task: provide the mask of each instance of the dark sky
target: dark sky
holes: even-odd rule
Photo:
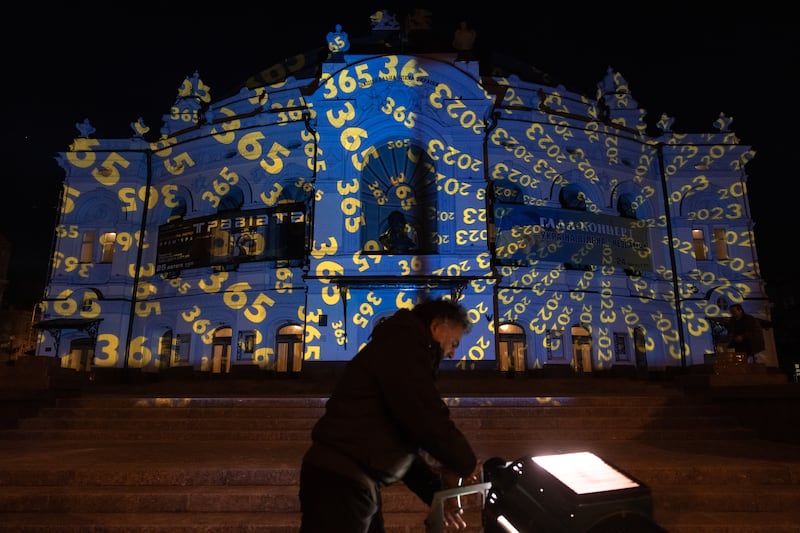
[[[250,76],[287,57],[325,44],[325,36],[339,23],[352,40],[369,33],[369,14],[384,7],[402,17],[409,9],[385,2],[368,8],[261,2],[100,2],[73,2],[51,7],[32,2],[19,6],[21,15],[7,18],[3,34],[5,115],[3,141],[5,171],[0,210],[0,232],[11,238],[14,248],[5,303],[23,307],[41,298],[51,248],[58,196],[64,176],[54,157],[78,135],[75,124],[89,118],[97,138],[131,137],[130,123],[142,117],[151,130],[159,130],[183,80],[197,71],[216,100],[235,94]],[[721,112],[734,119],[731,129],[758,153],[748,166],[750,199],[762,271],[768,285],[795,273],[784,240],[792,235],[800,188],[793,137],[800,107],[791,81],[797,78],[800,25],[791,13],[750,6],[736,14],[695,13],[696,3],[652,4],[645,14],[625,8],[624,3],[600,4],[588,10],[576,2],[554,4],[527,3],[510,11],[511,3],[485,4],[494,10],[442,8],[427,4],[433,15],[434,31],[448,39],[462,19],[477,31],[476,49],[506,53],[543,71],[572,91],[592,97],[608,66],[621,73],[628,82],[632,95],[653,124],[664,112],[674,117],[673,131],[684,133],[715,131],[711,125]]]

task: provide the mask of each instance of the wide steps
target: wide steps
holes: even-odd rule
[[[752,438],[754,433],[751,429],[712,428],[702,427],[698,429],[686,428],[633,428],[619,427],[573,428],[564,427],[553,429],[535,428],[519,429],[465,430],[472,441],[510,441],[517,442],[523,439],[529,442],[565,440],[591,441],[598,440],[680,440],[703,439],[739,439]],[[10,440],[49,440],[69,442],[90,442],[107,440],[128,441],[146,441],[167,436],[163,432],[134,428],[126,430],[90,429],[69,429],[17,430],[1,437]],[[265,430],[261,431],[225,429],[205,430],[172,430],[168,436],[173,441],[222,441],[241,440],[258,441],[266,443],[281,442],[293,442],[301,445],[310,443],[309,430]]]
[[[324,404],[305,407],[231,405],[208,406],[186,403],[179,405],[156,405],[148,406],[119,404],[115,406],[94,406],[95,401],[73,406],[73,401],[68,404],[61,403],[56,407],[47,407],[40,410],[37,418],[28,421],[51,418],[68,419],[97,418],[155,419],[179,417],[183,419],[210,419],[227,418],[234,415],[238,419],[291,418],[307,418],[315,420],[324,413]],[[465,419],[482,417],[487,407],[491,407],[493,415],[499,417],[574,417],[611,416],[660,417],[668,409],[673,416],[719,416],[723,410],[714,405],[691,405],[675,404],[666,406],[663,402],[647,405],[632,403],[630,399],[626,402],[599,404],[544,402],[519,400],[516,405],[503,402],[494,405],[476,406],[472,401],[449,404],[454,417]],[[126,403],[135,403],[133,399]]]
[[[0,486],[0,513],[19,512],[70,513],[124,513],[128,512],[157,513],[259,512],[267,508],[272,512],[300,512],[296,485],[179,485],[175,484],[153,485],[105,485],[70,485],[48,486],[52,493],[46,498],[41,497],[44,486]],[[723,487],[712,493],[697,485],[679,484],[649,485],[658,510],[666,514],[694,510],[713,509],[726,512],[784,512],[797,503],[797,488],[790,486],[771,487],[768,491],[769,498],[764,498],[764,488],[755,482],[742,485]],[[402,486],[384,488],[384,509],[389,512],[427,512],[426,506]]]
[[[153,533],[297,533],[299,522],[299,513],[239,513],[193,513],[190,519],[176,517],[176,513],[152,513],[148,514],[126,513],[119,514],[89,513],[68,513],[61,517],[31,513],[21,513],[0,524],[0,531],[11,533]],[[798,533],[797,513],[724,513],[702,512],[682,512],[672,520],[660,521],[659,525],[671,533]],[[418,514],[398,513],[384,513],[387,533],[420,533],[423,529]],[[477,525],[465,529],[464,533],[477,533],[483,530]]]
[[[282,531],[299,523],[299,508],[296,485],[188,486],[175,485],[155,486],[100,486],[55,486],[47,498],[41,498],[43,487],[0,487],[0,531],[46,531],[48,526],[58,526],[57,531],[171,531],[202,531],[198,529],[183,530],[186,513],[191,513],[193,527],[210,527],[214,531],[252,531],[251,525],[258,531]],[[740,533],[755,531],[797,531],[797,487],[774,486],[765,491],[762,485],[754,484],[722,487],[712,494],[696,485],[651,485],[655,521],[670,532],[708,531],[733,531]],[[428,510],[401,485],[384,489],[384,505],[388,524],[396,531],[417,531]],[[738,517],[734,527],[727,525],[731,515]],[[753,514],[758,515],[758,522],[754,523]],[[33,523],[42,528],[26,527]]]
[[[0,532],[149,533],[203,533],[296,532],[299,524],[298,479],[301,458],[310,441],[310,428],[323,411],[325,397],[194,398],[101,396],[63,399],[34,418],[22,420],[17,428],[0,431]],[[589,450],[644,482],[650,489],[654,506],[654,521],[671,533],[800,533],[800,447],[762,441],[712,405],[675,395],[597,395],[538,397],[447,397],[454,419],[467,434],[480,457],[518,458],[527,455]],[[387,532],[421,532],[428,509],[400,483],[383,490]],[[480,505],[472,502],[468,532],[480,532]],[[759,458],[762,450],[769,450],[769,458]]]
[[[32,440],[128,440],[171,439],[176,441],[242,439],[246,440],[307,442],[314,423],[324,411],[325,398],[198,398],[164,397],[150,398],[98,396],[94,397],[61,399],[55,407],[43,409],[38,417],[22,420],[16,430],[0,432],[0,439]],[[446,398],[456,423],[474,439],[499,441],[520,439],[537,440],[573,439],[579,440],[618,439],[739,439],[752,437],[752,431],[732,425],[732,420],[720,414],[718,406],[693,405],[678,397],[650,396],[597,395],[593,396],[552,397]],[[484,416],[489,409],[492,416]]]
[[[170,417],[112,417],[37,418],[21,421],[19,429],[31,431],[62,430],[124,430],[134,425],[139,431],[247,431],[267,433],[272,430],[305,430],[306,436],[318,418],[296,418],[273,417],[269,418],[247,417],[179,417],[174,415]],[[478,416],[466,418],[457,413],[453,417],[457,425],[465,431],[473,431],[503,429],[557,429],[596,428],[669,429],[730,428],[730,421],[722,419],[718,416],[688,416],[661,418],[651,415],[608,416],[598,414],[594,416],[530,416],[524,413],[517,416],[494,416],[489,420]]]

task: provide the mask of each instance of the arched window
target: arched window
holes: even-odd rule
[[[438,214],[435,167],[423,148],[403,139],[382,143],[365,156],[367,161],[362,172],[360,185],[362,210],[362,247],[372,253],[433,253],[437,252],[436,227]]]
[[[634,196],[630,193],[622,193],[617,200],[617,210],[620,216],[628,218],[637,219],[637,203]]]
[[[221,197],[219,203],[218,212],[228,211],[232,211],[241,209],[244,203],[244,194],[241,188],[235,185],[230,187],[228,193]]]
[[[588,329],[580,323],[572,326],[571,330],[572,342],[572,352],[573,358],[571,363],[574,371],[577,373],[591,372],[593,369],[592,338]]]
[[[568,184],[559,191],[559,202],[563,208],[582,211],[586,211],[586,195],[577,184]]]
[[[175,197],[175,203],[176,205],[172,208],[168,217],[167,222],[171,222],[182,219],[186,216],[187,212],[187,203],[186,199],[181,196]]]

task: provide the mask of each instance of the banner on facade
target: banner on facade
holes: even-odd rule
[[[500,265],[531,265],[538,261],[553,261],[567,263],[576,266],[602,266],[607,265],[641,271],[653,271],[652,254],[646,224],[641,220],[597,214],[581,211],[512,204],[498,203],[495,209],[495,225],[497,229],[496,252]]]
[[[301,203],[292,203],[270,208],[220,213],[188,220],[183,219],[158,226],[156,273],[165,273],[191,268],[235,264],[247,262],[283,259],[301,259],[304,253],[305,231],[305,205]]]

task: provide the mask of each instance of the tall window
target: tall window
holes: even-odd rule
[[[564,345],[563,340],[564,334],[564,330],[551,329],[546,332],[545,342],[548,360],[555,360],[559,359],[563,360],[565,358],[564,351]]]
[[[252,360],[256,342],[256,331],[241,331],[238,333],[237,354],[237,360]]]
[[[79,256],[79,262],[84,263],[92,263],[94,255],[94,246],[96,234],[93,230],[83,232]]]
[[[713,242],[716,260],[720,261],[729,259],[727,242],[726,241],[726,231],[722,228],[714,228],[713,233]]]
[[[634,196],[630,193],[622,193],[618,200],[617,207],[619,214],[623,217],[635,219],[637,218],[637,209],[638,205]]]
[[[100,238],[101,250],[101,256],[100,263],[111,263],[113,260],[115,243],[116,241],[116,233],[112,232],[102,233]]]
[[[82,299],[81,310],[83,312],[90,312],[92,311],[93,303],[93,299],[91,296],[87,295]]]
[[[614,338],[614,345],[615,359],[618,361],[630,361],[630,352],[628,346],[628,334],[616,332],[613,334]]]
[[[176,362],[184,363],[189,362],[190,358],[190,342],[191,338],[190,334],[178,334],[175,340],[175,358]]]
[[[707,253],[705,243],[704,231],[701,229],[692,229],[693,250],[696,260],[707,260]]]
[[[172,330],[167,330],[160,338],[158,357],[158,368],[169,368],[171,365],[171,357],[173,346],[173,335]]]

